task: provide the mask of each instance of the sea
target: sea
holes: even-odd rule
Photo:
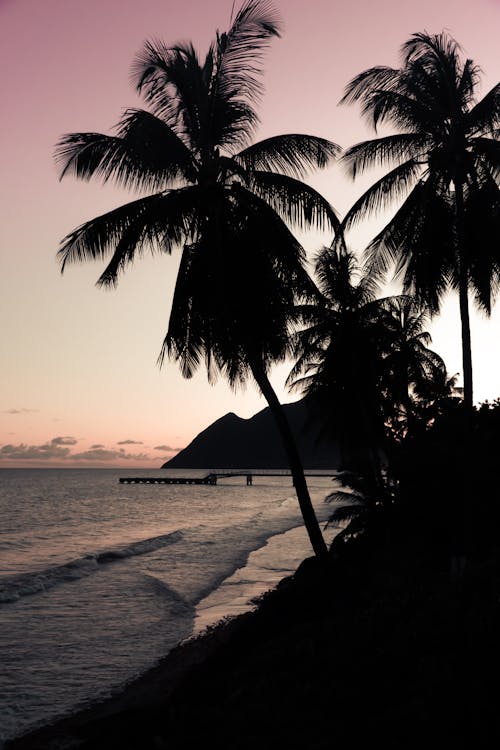
[[[255,598],[295,571],[300,561],[312,553],[302,521],[290,476],[254,476],[252,486],[246,486],[245,476],[219,479],[217,485],[120,484],[120,476],[203,476],[211,471],[83,469],[0,469],[0,744],[119,692],[129,682],[152,667],[175,646],[221,619],[252,608]],[[328,475],[307,478],[319,522],[324,525],[332,509],[323,499],[335,488],[336,480]]]

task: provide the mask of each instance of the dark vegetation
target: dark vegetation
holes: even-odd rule
[[[344,101],[359,101],[373,125],[393,125],[397,133],[351,147],[343,156],[354,177],[367,166],[393,166],[339,222],[326,202],[300,180],[308,169],[323,167],[339,150],[333,143],[311,136],[287,135],[249,146],[259,88],[259,56],[280,26],[271,5],[261,0],[246,0],[227,34],[219,34],[202,64],[190,45],[147,44],[134,68],[138,88],[151,110],[128,110],[115,137],[87,134],[67,135],[58,146],[65,172],[114,179],[153,193],[81,226],[63,242],[63,263],[103,257],[109,249],[114,253],[100,283],[115,283],[119,273],[146,245],[167,252],[180,245],[182,257],[163,353],[177,360],[188,377],[204,358],[210,376],[222,372],[233,386],[252,375],[272,408],[294,476],[295,487],[316,556],[262,602],[257,612],[219,629],[204,641],[215,643],[206,659],[147,705],[77,730],[87,748],[182,748],[210,744],[226,748],[347,748],[375,742],[385,747],[492,747],[499,741],[498,688],[500,610],[499,487],[500,402],[473,407],[468,295],[488,314],[499,282],[500,85],[476,101],[479,69],[447,34],[416,33],[403,45],[400,69],[377,67],[360,74],[347,86]],[[289,382],[307,394],[317,426],[341,444],[345,491],[332,493],[332,521],[341,529],[328,553],[314,516],[296,447],[267,376],[271,364],[293,354],[296,360]],[[450,289],[460,293],[465,391],[462,397],[425,332],[426,314],[438,312],[443,293]],[[396,200],[401,205],[367,250],[367,266],[360,269],[346,244],[347,229],[371,211],[389,207]],[[335,233],[331,246],[317,254],[314,282],[304,271],[304,253],[289,228],[329,225]],[[404,285],[404,295],[380,299],[376,284],[393,264]]]

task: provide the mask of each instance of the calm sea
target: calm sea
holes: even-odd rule
[[[213,620],[239,610],[254,593],[273,586],[310,552],[290,477],[255,477],[252,487],[247,487],[243,477],[220,480],[218,486],[154,485],[121,485],[119,476],[164,475],[168,472],[76,469],[1,469],[0,474],[0,710],[0,742],[110,695],[136,676],[151,667],[175,645]],[[323,501],[333,482],[329,477],[308,478],[311,493],[320,521],[328,518],[330,508]],[[169,471],[168,475],[202,475],[207,472]]]

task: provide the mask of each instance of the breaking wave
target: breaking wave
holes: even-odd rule
[[[0,605],[16,601],[21,597],[39,593],[62,583],[73,580],[77,580],[92,574],[98,570],[100,566],[119,561],[128,558],[149,553],[179,541],[184,536],[180,530],[167,534],[142,540],[121,546],[86,555],[61,565],[52,566],[42,570],[2,577],[0,581]]]

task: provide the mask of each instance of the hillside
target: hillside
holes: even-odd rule
[[[190,444],[162,466],[162,468],[233,468],[278,469],[287,468],[287,462],[279,434],[269,408],[265,408],[249,419],[243,419],[233,413],[229,413],[217,420],[196,436]],[[308,469],[328,469],[337,468],[339,463],[339,450],[336,442],[320,436],[318,426],[312,422],[307,404],[305,400],[283,405],[292,430],[295,436],[304,467]]]

